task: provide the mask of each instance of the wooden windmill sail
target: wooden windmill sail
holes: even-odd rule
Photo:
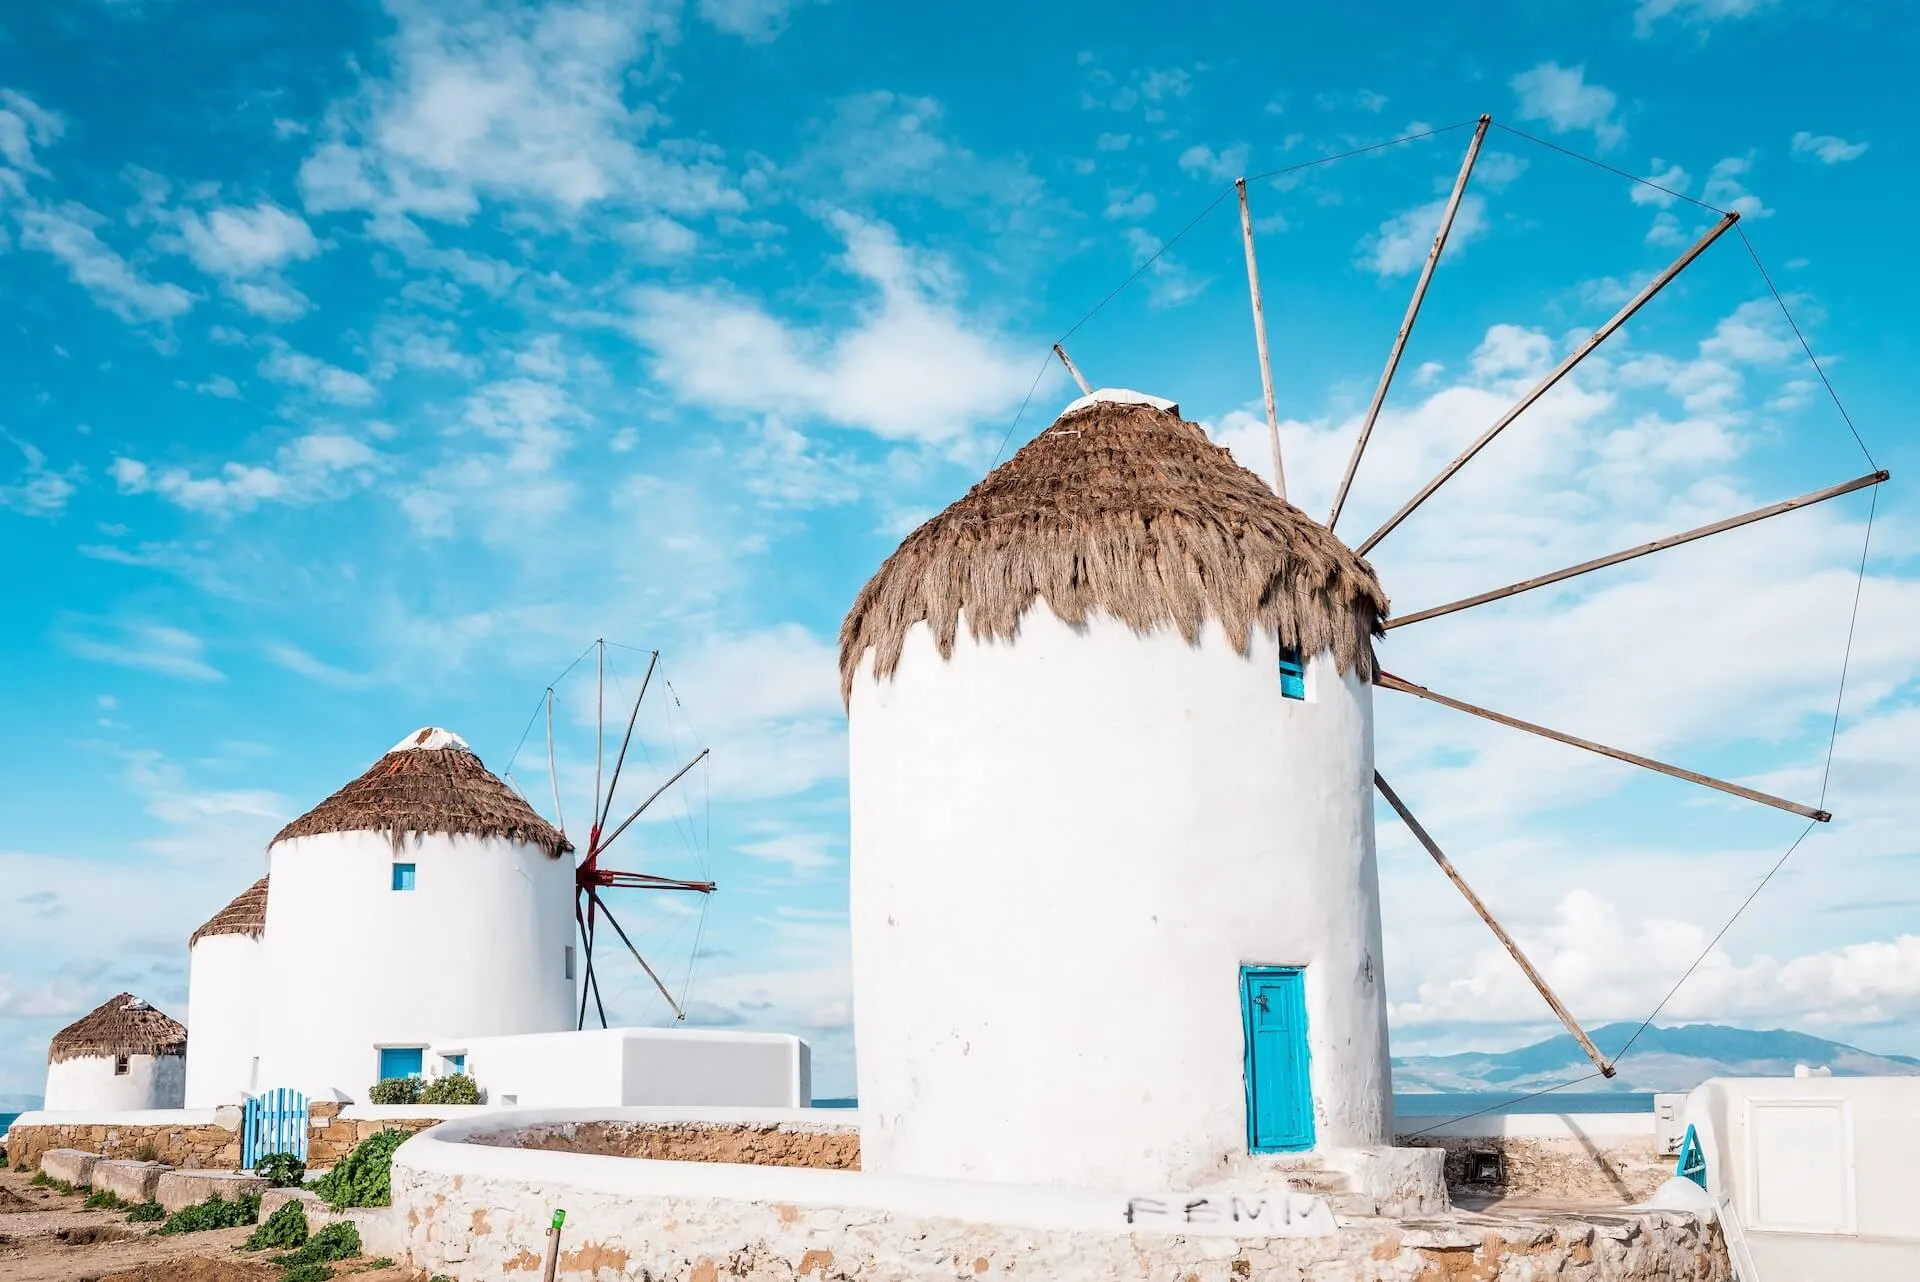
[[[1695,261],[1738,223],[1738,212],[1715,210],[1721,218],[1550,371],[1352,550],[1364,557]],[[1689,530],[1382,622],[1385,629],[1402,627],[1501,600],[1878,485],[1890,478],[1887,470],[1876,471]],[[1375,673],[1375,685],[1480,718],[1822,823],[1833,817],[1825,809],[1773,795],[1467,702],[1384,671]],[[1450,233],[1492,118],[1480,116],[1346,467],[1325,526],[1330,533],[1337,524]],[[1482,919],[1605,1077],[1613,1077],[1615,1069],[1489,909],[1472,890],[1401,797],[1376,773],[1376,789]],[[1237,183],[1253,313],[1274,466],[1273,488],[1285,498],[1277,420],[1244,178]]]
[[[604,773],[606,640],[597,638],[592,648],[596,656],[595,779],[588,839],[580,857],[575,876],[576,917],[584,961],[576,1026],[583,1029],[590,1000],[603,1028],[609,1026],[594,957],[599,922],[604,919],[680,1021],[685,1019],[685,1009],[615,916],[606,898],[607,891],[685,892],[707,897],[718,888],[713,880],[687,879],[612,867],[603,862],[609,848],[643,815],[709,756],[709,748],[701,748],[616,823],[612,823],[616,796],[643,704],[659,664],[659,650],[648,651],[647,668],[633,703],[611,773]],[[556,828],[566,833],[554,739],[555,687],[549,685],[544,696],[548,765]]]

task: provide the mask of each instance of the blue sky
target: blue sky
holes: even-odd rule
[[[700,1020],[798,1031],[815,1040],[822,1091],[849,1089],[843,721],[833,642],[846,603],[899,538],[1047,422],[1072,393],[1046,348],[1243,175],[1492,115],[1496,120],[1745,216],[1744,224],[1893,485],[1881,493],[1827,801],[1834,811],[1678,993],[1667,1016],[1793,1027],[1920,1053],[1915,658],[1909,301],[1920,283],[1903,225],[1916,171],[1909,76],[1920,26],[1904,7],[1777,0],[1616,0],[1584,6],[1509,5],[1466,23],[1422,5],[1173,14],[1160,6],[948,7],[745,0],[604,4],[342,4],[276,11],[181,0],[85,1],[0,15],[0,522],[12,578],[0,647],[5,799],[0,815],[0,1091],[37,1091],[49,1032],[124,986],[179,1011],[188,932],[258,874],[269,835],[422,723],[449,725],[503,769],[546,685],[595,637],[662,651],[674,699],[649,700],[646,778],[697,743],[715,755],[626,851],[628,865],[720,879],[707,914],[639,899],[627,910]],[[1401,613],[1869,471],[1736,238],[1726,238],[1374,555]],[[1861,494],[1572,585],[1395,633],[1382,652],[1400,674],[1499,708],[1805,799],[1819,794],[1869,501]],[[1796,820],[1380,694],[1380,764],[1588,1022],[1645,1016],[1800,829]],[[1496,128],[1340,530],[1361,535],[1711,221],[1702,211]],[[1463,129],[1252,184],[1293,496],[1324,512],[1469,132]],[[1169,395],[1257,469],[1266,456],[1237,227],[1223,201],[1068,340],[1092,380]],[[1381,823],[1396,1052],[1514,1044],[1550,1030],[1537,1000],[1403,832]],[[592,679],[583,665],[561,683],[559,749],[570,810],[590,792]],[[636,970],[613,963],[616,1016],[659,1019]],[[538,800],[548,782],[537,730],[514,774]],[[640,656],[615,649],[613,675],[630,691]]]

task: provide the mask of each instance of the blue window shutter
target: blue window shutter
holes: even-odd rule
[[[397,891],[412,891],[415,887],[415,879],[416,865],[412,863],[394,863],[392,867],[392,890]]]
[[[1281,647],[1278,666],[1282,695],[1287,698],[1302,700],[1306,698],[1304,666],[1298,650],[1290,647]]]
[[[379,1049],[379,1071],[381,1079],[422,1076],[423,1067],[423,1050],[418,1047],[404,1048],[391,1047]]]

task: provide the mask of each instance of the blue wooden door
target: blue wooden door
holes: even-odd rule
[[[1249,1150],[1256,1153],[1301,1151],[1313,1147],[1314,1133],[1304,995],[1304,974],[1300,968],[1248,966],[1241,969],[1241,990],[1246,1056],[1245,1067]]]

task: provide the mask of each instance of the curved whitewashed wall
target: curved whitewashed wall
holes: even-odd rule
[[[334,1093],[361,1102],[377,1077],[379,1046],[427,1046],[444,1039],[563,1030],[574,1026],[574,984],[565,973],[565,950],[572,941],[574,866],[571,854],[552,859],[537,847],[507,840],[438,834],[404,839],[398,850],[382,832],[345,832],[287,839],[269,849],[272,884],[265,929],[268,961],[261,1005],[260,1089],[291,1086],[313,1097]],[[415,889],[392,890],[392,864],[415,864]]]
[[[1239,975],[1242,964],[1304,965],[1317,1146],[1389,1144],[1391,1118],[1373,825],[1371,688],[1319,656],[1309,661],[1307,702],[1281,696],[1274,636],[1256,637],[1249,656],[1239,656],[1212,622],[1192,647],[1170,630],[1142,636],[1101,615],[1076,632],[1041,605],[1024,616],[1015,643],[973,642],[963,620],[952,660],[942,662],[924,623],[911,630],[896,677],[874,682],[868,656],[850,696],[851,918],[863,1169],[873,1172],[1098,1187],[1182,1187],[1244,1164],[1248,1152]]]
[[[49,1064],[42,1111],[113,1111],[182,1108],[186,1062],[181,1055],[130,1055],[126,1074],[114,1073],[115,1058],[108,1056],[82,1056]]]
[[[185,1079],[186,1108],[209,1108],[235,1102],[259,1085],[253,1079],[254,1058],[259,1054],[258,1035],[265,951],[260,940],[245,934],[205,935],[191,947],[187,1020],[190,1040]]]

